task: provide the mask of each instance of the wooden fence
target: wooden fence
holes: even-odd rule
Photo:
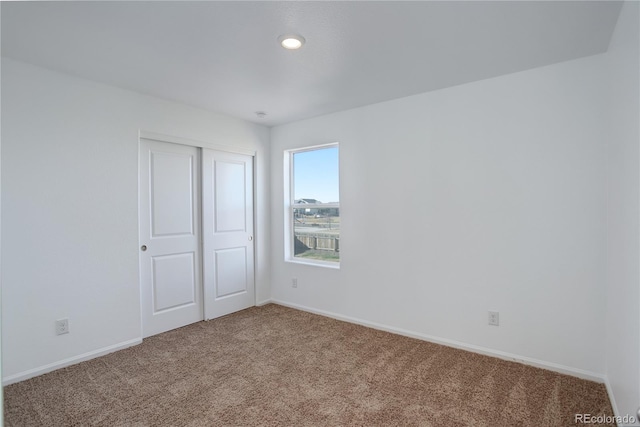
[[[296,246],[299,244],[303,245],[306,249],[321,250],[325,250],[330,251],[339,252],[339,236],[326,234],[305,234],[295,234],[295,238],[297,239]]]

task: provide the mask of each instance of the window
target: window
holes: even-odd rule
[[[340,259],[340,218],[339,195],[339,155],[338,143],[285,152],[285,164],[288,171],[288,197],[286,223],[288,246],[285,250],[285,259],[291,261],[338,267]]]

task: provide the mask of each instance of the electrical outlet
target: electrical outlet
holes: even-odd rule
[[[292,280],[291,284],[292,288],[296,288],[298,287],[298,283],[297,278],[292,278]]]
[[[62,319],[56,320],[55,327],[56,325],[56,334],[59,335],[66,334],[70,332],[69,329],[69,321],[66,317],[65,319]]]
[[[495,311],[489,311],[488,314],[488,324],[491,325],[495,326],[499,326],[499,312]]]

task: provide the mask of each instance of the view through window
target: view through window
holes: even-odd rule
[[[338,144],[292,152],[291,165],[292,190],[291,194],[292,248],[293,257],[310,261],[318,261],[322,263],[338,263],[340,259],[340,225]]]

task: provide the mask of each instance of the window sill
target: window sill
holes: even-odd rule
[[[340,268],[340,263],[333,262],[329,262],[316,260],[317,261],[303,260],[298,259],[292,258],[294,259],[285,259],[285,262],[289,263],[305,265],[319,267],[332,269],[339,270]]]

